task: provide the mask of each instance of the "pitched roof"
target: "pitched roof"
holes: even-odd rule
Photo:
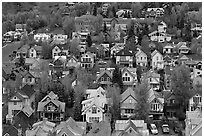
[[[163,55],[157,50],[156,50],[152,52],[151,55],[152,57],[158,53],[161,55]]]
[[[93,124],[92,127],[92,128],[87,134],[87,136],[111,136],[111,128],[110,123],[105,121],[101,121],[101,122]]]
[[[111,75],[110,71],[105,69],[104,71],[103,69],[102,73],[101,71],[98,77],[97,78],[98,81],[104,74],[107,74],[111,79],[112,77],[112,73]]]
[[[31,48],[34,48],[37,52],[41,52],[42,50],[42,46],[38,46],[36,45]]]
[[[72,117],[68,117],[70,118],[66,121],[65,122],[61,122],[58,126],[56,126],[55,130],[57,134],[55,135],[60,136],[65,133],[69,136],[75,136],[73,135],[78,136],[82,136],[84,133],[86,129],[87,128],[85,128],[82,126],[78,124],[77,123]],[[82,122],[85,124],[86,124],[86,122]]]
[[[26,95],[30,98],[35,92],[33,88],[29,85],[26,84],[26,85],[21,88],[21,93]]]
[[[156,99],[162,104],[164,104],[164,97],[163,99],[159,93],[155,91],[151,88],[148,92],[148,102],[150,103],[155,99]]]
[[[136,101],[137,99],[135,94],[135,90],[134,92],[133,89],[130,87],[128,87],[121,95],[121,102],[123,102],[127,97],[132,96]]]
[[[18,136],[18,131],[16,127],[12,125],[8,125],[10,126],[4,126],[3,129],[3,135],[2,133],[3,137],[5,134],[9,134],[9,136]]]
[[[116,56],[133,56],[133,53],[132,53],[126,49],[124,49],[120,50],[117,54],[116,52]]]
[[[44,111],[44,107],[49,103],[51,102],[52,103],[59,108],[60,111],[58,112],[65,112],[65,103],[60,101],[56,99],[50,99],[52,100],[48,100],[43,102],[38,102],[38,107],[37,111]]]

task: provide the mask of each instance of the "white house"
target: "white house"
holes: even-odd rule
[[[152,63],[152,65],[151,63],[153,70],[155,68],[159,69],[163,69],[164,67],[163,55],[158,51],[156,49],[155,51],[151,53]]]
[[[36,58],[40,57],[42,51],[42,47],[40,46],[34,45],[36,46],[31,47],[29,50],[29,57],[32,58]]]
[[[171,36],[168,34],[161,32],[160,32],[156,30],[156,31],[151,32],[149,35],[151,41],[163,42],[167,41],[168,43],[171,39]]]
[[[52,58],[55,58],[55,56],[63,56],[61,55],[67,56],[68,54],[68,46],[64,44],[60,45],[55,45],[53,49],[52,50]]]
[[[161,21],[158,25],[158,31],[161,32],[166,33],[167,25],[164,21]]]
[[[163,115],[164,102],[164,98],[158,93],[152,89],[151,88],[148,92],[148,102],[150,105],[150,111],[149,115],[153,115],[153,119],[155,120],[162,119]]]
[[[170,54],[174,53],[173,52],[173,46],[169,43],[163,47],[163,53]]]
[[[67,35],[59,34],[57,34],[53,36],[53,41],[56,41],[60,43],[61,44],[65,44],[67,41]]]
[[[179,48],[179,53],[184,54],[190,53],[189,52],[190,48],[186,46],[186,42],[180,42],[176,45],[179,46],[178,50]]]
[[[36,42],[43,41],[41,42],[46,42],[50,40],[51,39],[50,34],[40,33],[34,35],[34,39]]]
[[[150,72],[147,76],[148,80],[148,82],[150,86],[153,90],[159,90],[160,86],[160,74],[158,74],[154,72]]]
[[[86,53],[81,56],[81,67],[84,68],[93,68],[94,64],[95,54],[93,54],[89,52]]]
[[[105,119],[105,108],[108,102],[106,97],[105,90],[103,88],[99,87],[98,89],[88,89],[86,90],[87,98],[86,100],[82,101],[82,115],[83,115],[86,122],[92,123],[93,121],[97,121],[99,122]]]
[[[138,50],[135,56],[136,60],[136,64],[142,66],[147,66],[147,57],[146,53],[145,53],[140,49],[138,47]]]
[[[78,60],[75,56],[70,56],[67,60],[66,67],[79,67],[80,66],[80,62]]]
[[[196,110],[196,108],[200,108],[198,109],[202,110],[202,96],[198,93],[194,94],[189,100],[189,109],[187,110],[192,111]]]

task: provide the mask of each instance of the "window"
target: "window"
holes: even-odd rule
[[[65,133],[63,133],[62,136],[67,136],[67,134]]]
[[[144,60],[146,60],[146,57],[144,57]]]
[[[111,78],[107,77],[107,81],[110,81],[110,79]]]
[[[134,113],[134,109],[125,109],[125,113]]]
[[[95,121],[99,122],[99,117],[89,117],[89,122],[91,122]]]
[[[175,100],[174,99],[170,99],[170,104],[174,104],[175,102]]]
[[[97,112],[97,107],[92,107],[92,114],[96,114]]]
[[[123,81],[130,81],[130,77],[123,77],[123,79],[122,77]]]
[[[129,103],[132,103],[132,99],[131,100],[130,98]]]
[[[57,47],[56,49],[55,47],[55,51],[58,51]]]
[[[51,109],[50,105],[49,107],[48,105],[47,110],[50,111]]]
[[[105,78],[101,77],[101,81],[104,81],[104,79]]]
[[[156,59],[157,60],[160,58],[157,56]]]
[[[142,56],[141,59],[142,61]]]
[[[14,105],[17,105],[17,102],[14,102]]]

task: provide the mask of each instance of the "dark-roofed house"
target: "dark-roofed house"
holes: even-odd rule
[[[29,45],[25,45],[21,47],[19,47],[21,48],[17,50],[16,54],[16,58],[20,58],[20,54],[21,56],[22,54],[23,58],[26,58],[28,53],[28,51],[30,47]]]
[[[137,103],[137,99],[135,93],[131,87],[128,87],[121,95],[120,105],[121,113],[121,118],[129,118],[129,117],[134,115],[135,111],[134,110]]]
[[[149,136],[149,130],[147,128],[147,123],[144,122],[144,120],[116,120],[115,127],[115,129],[112,135],[115,136]]]
[[[130,51],[126,49],[124,49],[120,50],[117,54],[116,52],[116,64],[123,65],[128,67],[132,67],[133,65],[133,53]]]
[[[96,122],[92,124],[91,128],[92,126],[92,128],[87,134],[87,136],[111,136],[111,129],[110,122],[104,121],[103,121],[96,123]]]
[[[16,91],[11,97],[10,99],[9,97],[8,106],[8,113],[6,117],[7,122],[11,122],[13,121],[13,117],[20,111],[22,111],[29,117],[33,114],[34,110],[35,93],[35,92],[31,86],[27,85],[25,85],[25,86],[21,88],[22,89]]]
[[[26,31],[26,26],[28,25],[24,24],[16,24],[15,29],[17,31],[21,32]]]
[[[52,51],[52,57],[54,60],[55,56],[63,56],[61,55],[67,56],[68,54],[68,44],[62,44],[58,45],[54,45]]]
[[[45,117],[48,118],[49,121],[56,122],[62,121],[64,118],[65,107],[65,103],[58,100],[58,96],[52,92],[51,92],[46,96],[38,103],[38,107],[37,111],[39,114],[39,119],[41,119]]]
[[[26,136],[47,136],[51,135],[54,129],[54,128],[56,125],[55,123],[49,122],[47,118],[43,118],[43,120],[35,123],[35,124],[32,125],[32,129],[30,130],[26,130]]]
[[[7,126],[3,126],[2,128],[3,132],[2,130],[2,136],[18,136],[18,130],[15,126],[11,125]]]
[[[104,85],[104,87],[112,84],[111,79],[112,81],[112,75],[110,71],[106,69],[102,71],[101,71],[99,75],[96,80],[100,85],[101,83],[102,88]]]
[[[61,122],[60,123],[60,124],[55,127],[57,128],[54,128],[54,132],[56,133],[56,136],[83,136],[86,132],[86,122],[79,122],[75,121],[72,117],[69,117],[69,119],[65,121]]]
[[[29,85],[34,85],[36,82],[36,80],[34,76],[28,71],[24,71],[22,74],[22,84],[24,85],[28,84]]]

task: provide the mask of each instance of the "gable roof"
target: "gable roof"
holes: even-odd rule
[[[3,137],[5,134],[9,134],[9,136],[18,136],[18,131],[16,127],[12,125],[8,125],[10,126],[4,126],[3,129],[3,135],[2,133]]]
[[[128,72],[134,79],[135,75],[135,73],[134,75],[131,71],[130,72],[131,68],[124,67],[122,70],[122,75],[126,72]],[[134,69],[135,69],[135,68],[134,67]],[[133,71],[133,70],[132,69],[132,71]]]
[[[111,128],[110,123],[105,121],[100,121],[102,122],[95,123],[92,125],[92,129],[87,133],[87,136],[111,136]]]
[[[136,101],[137,99],[135,94],[135,90],[134,92],[133,89],[130,87],[128,87],[121,95],[121,102],[122,102],[130,96],[132,96]]]
[[[136,57],[143,53],[146,57],[148,55],[144,52],[142,51],[144,50],[139,49],[136,53]]]
[[[35,92],[34,89],[29,85],[28,84],[24,85],[21,89],[21,93],[25,94],[26,95],[30,98]]]
[[[116,56],[133,56],[133,53],[132,53],[126,49],[124,49],[120,50],[117,54],[116,52]]]
[[[158,53],[162,56],[162,55],[158,50],[154,50],[151,54],[152,57]]]
[[[73,136],[75,135],[80,136],[84,134],[85,130],[86,129],[82,126],[78,124],[77,123],[72,117],[68,117],[70,118],[66,121],[65,122],[61,122],[58,126],[57,125],[55,129],[57,136],[60,136],[65,133],[69,136]],[[82,122],[85,124],[86,124],[86,122]]]
[[[105,74],[107,74],[110,78],[111,79],[112,79],[112,75],[109,70],[106,70],[106,69],[102,71],[99,75],[96,80],[98,80]]]
[[[155,99],[156,99],[162,104],[164,104],[164,97],[163,99],[159,93],[155,91],[151,88],[148,92],[148,102],[150,103]]]
[[[124,130],[126,133],[128,129],[132,128],[137,136],[141,136],[141,135],[138,131],[138,129],[134,123],[130,120],[128,120],[128,124],[126,128]]]
[[[37,111],[44,111],[44,107],[49,103],[51,102],[52,103],[59,108],[59,112],[65,112],[65,103],[60,101],[56,99],[50,99],[52,100],[43,101],[45,102],[40,102],[38,103],[38,107]]]

